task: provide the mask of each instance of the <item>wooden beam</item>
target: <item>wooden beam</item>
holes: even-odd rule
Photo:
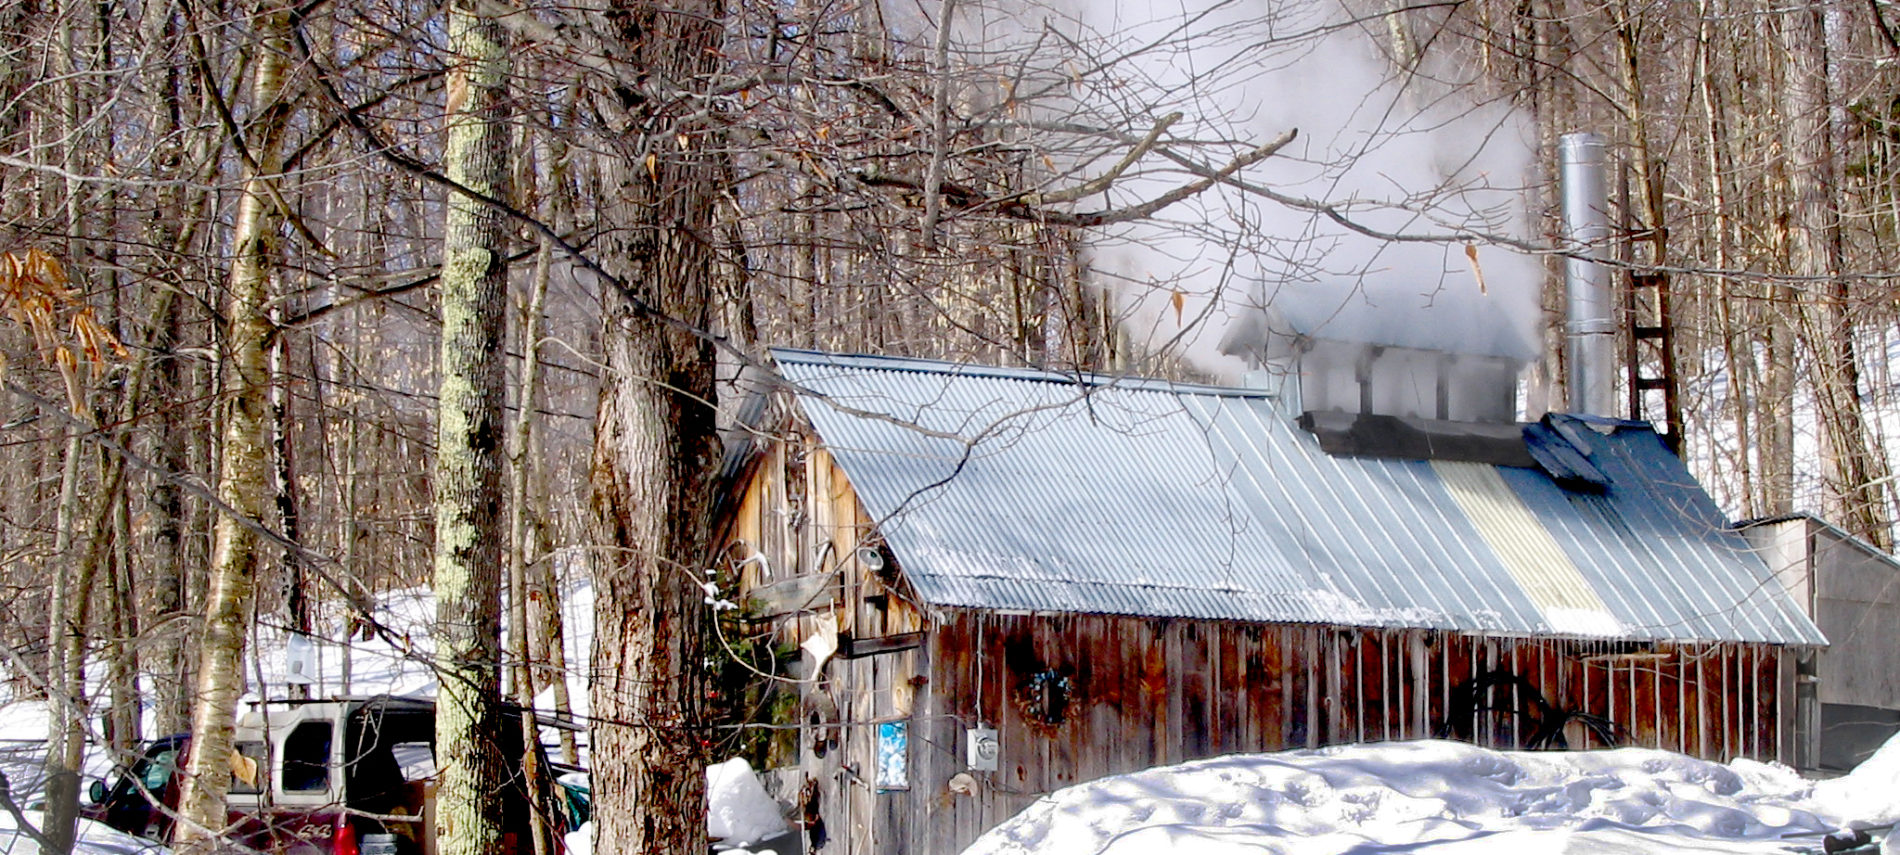
[[[924,640],[924,632],[911,632],[866,638],[855,638],[849,635],[840,635],[840,646],[836,656],[841,659],[852,659],[919,648]]]

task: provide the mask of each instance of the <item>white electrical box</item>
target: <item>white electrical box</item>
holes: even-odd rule
[[[972,771],[995,771],[998,767],[998,760],[1000,753],[1000,744],[996,729],[980,726],[966,730],[966,748],[967,764]]]
[[[318,651],[310,636],[301,632],[291,632],[287,639],[285,649],[285,676],[284,680],[286,684],[308,686],[317,683],[313,676],[318,673]]]

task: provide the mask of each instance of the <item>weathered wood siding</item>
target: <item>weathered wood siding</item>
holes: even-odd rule
[[[933,706],[928,739],[912,748],[941,755],[940,781],[917,781],[941,795],[924,803],[916,822],[929,833],[915,836],[905,853],[955,853],[982,831],[1050,791],[1093,778],[1209,756],[1357,742],[1435,737],[1452,733],[1457,688],[1486,670],[1519,675],[1555,708],[1599,717],[1614,727],[1620,744],[1663,748],[1713,758],[1777,759],[1778,653],[1771,648],[1737,645],[1643,647],[1546,639],[1499,639],[1444,633],[1062,615],[1002,615],[959,611],[933,632],[928,649]],[[999,729],[1003,757],[995,773],[977,773],[974,795],[950,795],[946,784],[963,766],[962,730],[980,722]],[[1060,725],[1031,720],[1022,701],[1031,669],[1073,673],[1071,708]],[[1511,749],[1530,740],[1533,722],[1507,711],[1471,713],[1463,711],[1462,730],[1478,743]],[[1603,746],[1576,721],[1563,729],[1571,748]],[[1505,687],[1492,700],[1502,707],[1531,707],[1527,690]]]
[[[805,779],[816,783],[814,809],[823,827],[824,853],[906,852],[923,789],[876,791],[877,724],[902,720],[911,727],[912,763],[928,759],[919,745],[920,697],[928,694],[924,618],[892,562],[879,574],[858,559],[859,546],[877,547],[874,522],[864,513],[841,467],[804,432],[795,429],[769,447],[751,469],[727,528],[730,560],[741,568],[739,583],[753,613],[769,622],[784,639],[801,645],[825,619],[833,623],[843,646],[817,674],[800,673],[800,767]]]
[[[832,620],[845,645],[819,673],[801,675],[800,773],[812,783],[827,853],[949,855],[1047,792],[1098,777],[1221,754],[1460,734],[1480,744],[1514,748],[1531,738],[1532,722],[1510,710],[1531,706],[1529,688],[1559,710],[1595,717],[1614,729],[1619,744],[1664,748],[1716,759],[1781,759],[1778,725],[1793,674],[1776,648],[1734,644],[1678,646],[1478,637],[1452,633],[1079,615],[1029,615],[923,608],[896,572],[873,573],[855,555],[861,543],[875,544],[875,525],[858,504],[844,473],[809,437],[797,433],[768,451],[753,469],[728,530],[754,608],[792,642],[803,642],[822,620]],[[879,791],[876,780],[878,725],[893,720],[909,725],[909,787]],[[980,724],[997,728],[1003,750],[996,772],[970,772],[965,762],[965,731]],[[1068,705],[1058,722],[1036,717],[1031,688],[1038,673],[1066,681]],[[1460,705],[1458,687],[1489,671],[1513,676],[1484,700]],[[1571,748],[1602,744],[1574,720],[1563,729]]]

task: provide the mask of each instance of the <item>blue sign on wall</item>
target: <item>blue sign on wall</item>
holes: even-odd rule
[[[875,786],[880,791],[908,790],[908,753],[907,722],[898,721],[878,724],[877,764]]]

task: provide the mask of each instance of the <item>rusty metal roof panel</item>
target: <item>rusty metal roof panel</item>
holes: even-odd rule
[[[799,390],[800,408],[850,479],[921,597],[938,606],[1343,625],[1435,628],[1504,635],[1551,635],[1624,639],[1822,644],[1823,639],[1653,432],[1630,423],[1560,422],[1610,483],[1579,492],[1540,470],[1474,463],[1331,456],[1256,391],[955,365],[921,360],[777,351],[781,373]]]

